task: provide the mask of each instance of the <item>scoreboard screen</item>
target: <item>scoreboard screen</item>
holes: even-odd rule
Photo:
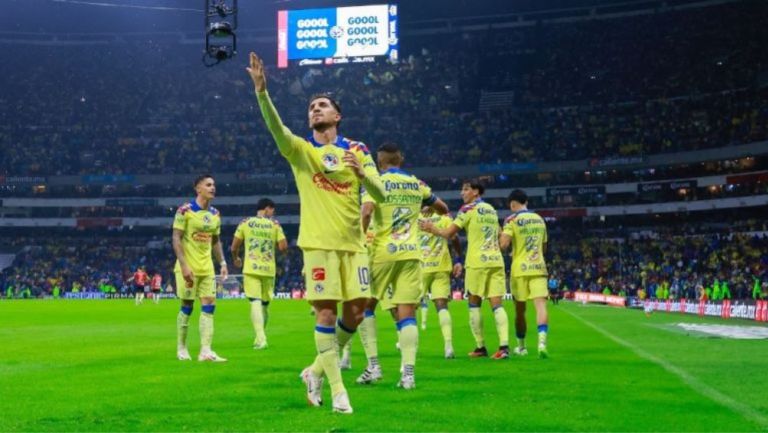
[[[397,5],[374,5],[332,8],[278,11],[278,67],[285,68],[290,64],[307,65],[373,62],[378,57],[385,57],[396,63],[398,59],[398,34]]]

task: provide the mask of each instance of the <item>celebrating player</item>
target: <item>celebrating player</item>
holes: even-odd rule
[[[484,357],[489,356],[484,341],[482,319],[480,308],[484,297],[489,299],[493,310],[500,346],[498,351],[493,355],[493,359],[504,359],[509,357],[508,340],[508,318],[502,304],[502,298],[506,292],[504,263],[499,246],[499,225],[496,210],[489,204],[483,201],[481,197],[484,192],[484,186],[477,181],[472,180],[463,182],[461,196],[465,204],[449,227],[441,229],[428,220],[421,220],[420,225],[423,230],[450,239],[461,229],[466,230],[468,242],[466,257],[465,289],[469,292],[470,327],[476,342],[476,349],[469,353],[469,357]]]
[[[195,299],[199,298],[202,305],[199,325],[201,345],[198,361],[223,362],[227,360],[217,355],[211,348],[214,331],[214,316],[216,293],[214,266],[211,253],[213,253],[220,264],[221,279],[225,280],[228,275],[227,263],[224,259],[220,236],[221,219],[219,211],[210,205],[215,196],[215,182],[212,176],[206,174],[198,177],[193,184],[198,197],[179,207],[176,213],[173,224],[173,247],[177,260],[174,270],[176,279],[177,294],[182,304],[177,320],[177,356],[179,360],[191,360],[186,344],[188,326]]]
[[[461,256],[462,251],[460,241],[456,235],[451,240],[455,258],[452,266],[448,243],[446,239],[421,230],[419,238],[421,251],[422,285],[422,297],[431,296],[438,314],[439,322],[444,341],[444,353],[447,360],[455,357],[452,342],[452,320],[447,305],[450,298],[451,274],[458,278],[461,274],[463,268]],[[443,229],[451,226],[452,220],[448,215],[437,215],[430,207],[423,207],[421,215],[421,219],[430,221],[435,227]]]
[[[251,53],[248,71],[253,81],[260,110],[280,152],[290,164],[295,178],[301,204],[298,245],[303,251],[305,273],[306,295],[316,311],[315,342],[318,354],[313,363],[302,372],[301,376],[307,387],[307,399],[312,406],[322,405],[323,372],[330,382],[334,412],[352,413],[347,391],[343,384],[339,364],[338,346],[343,347],[351,337],[362,320],[366,301],[370,296],[368,258],[364,246],[360,215],[360,191],[363,186],[376,202],[383,201],[385,192],[374,163],[365,145],[338,135],[338,126],[342,118],[340,105],[328,95],[316,95],[309,100],[308,119],[312,134],[306,138],[296,136],[283,124],[267,92],[263,63],[255,53]],[[338,304],[343,301],[343,314],[337,323]]]
[[[258,350],[267,348],[267,341],[265,332],[266,312],[274,290],[276,270],[275,261],[275,246],[282,252],[286,251],[288,247],[286,238],[280,224],[274,219],[275,205],[271,199],[263,198],[257,204],[257,215],[242,221],[237,227],[231,247],[233,262],[236,267],[243,267],[242,272],[244,276],[244,291],[251,304],[251,319],[256,336],[252,347]],[[244,266],[240,254],[240,248],[245,243],[245,257]]]
[[[413,389],[415,385],[414,371],[418,341],[418,331],[415,312],[421,296],[421,274],[417,224],[422,203],[431,207],[441,214],[447,213],[448,209],[444,202],[435,196],[427,185],[414,176],[400,169],[404,158],[397,145],[388,143],[380,147],[377,153],[377,162],[382,174],[381,178],[387,192],[386,200],[378,205],[367,193],[363,197],[363,215],[373,213],[373,223],[376,228],[372,249],[372,278],[375,296],[385,310],[395,310],[403,370],[401,379],[398,385],[405,389]],[[368,367],[362,376],[371,375]],[[375,329],[366,329],[366,333],[375,332]]]
[[[513,353],[517,355],[526,355],[525,338],[527,327],[525,318],[526,302],[532,299],[537,313],[538,337],[538,355],[542,358],[548,357],[547,346],[548,318],[547,311],[547,269],[544,256],[546,250],[547,236],[546,224],[542,217],[527,209],[528,197],[524,191],[517,189],[511,192],[508,198],[511,214],[505,221],[500,240],[500,247],[504,251],[511,243],[513,247],[511,252],[512,260],[510,275],[510,284],[516,307],[515,325],[518,344]]]

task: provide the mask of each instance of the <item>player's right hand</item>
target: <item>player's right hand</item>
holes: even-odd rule
[[[192,288],[194,285],[194,275],[191,269],[187,266],[182,266],[182,275],[188,288]]]
[[[266,90],[266,79],[264,71],[263,62],[254,52],[250,52],[250,66],[246,68],[254,84],[256,92],[262,92]]]

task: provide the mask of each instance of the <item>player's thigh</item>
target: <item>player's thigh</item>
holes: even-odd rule
[[[205,275],[203,276],[196,276],[194,277],[197,294],[199,298],[216,298],[216,286],[215,275]]]
[[[432,300],[439,299],[449,299],[451,294],[450,285],[450,274],[446,272],[438,272],[434,273],[430,290],[431,298]]]
[[[334,300],[339,301],[343,300],[341,282],[341,263],[338,251],[326,250],[307,249],[303,252],[305,276],[306,297],[308,301]]]
[[[427,273],[422,270],[421,283],[421,298],[424,298],[427,294],[432,292],[432,286],[435,279],[435,275],[438,274],[433,272]]]
[[[528,280],[528,285],[529,295],[530,299],[541,298],[546,298],[549,294],[547,286],[547,280],[545,276],[532,276],[528,277],[524,277]]]
[[[275,277],[269,276],[260,277],[261,283],[261,298],[263,302],[269,302],[272,300],[274,291],[275,283]]]
[[[346,301],[363,298],[369,298],[373,296],[371,292],[371,284],[372,278],[371,271],[369,267],[369,257],[367,252],[340,252],[342,287],[343,300]]]
[[[396,262],[386,262],[382,263],[373,263],[371,271],[373,292],[373,296],[377,298],[379,301],[383,301],[392,297],[392,293],[387,293],[390,287],[394,277],[396,269],[395,268]]]
[[[488,268],[486,276],[486,288],[488,298],[503,297],[506,293],[506,281],[504,267],[497,267],[493,268]]]
[[[465,274],[465,290],[471,295],[477,296],[481,298],[488,298],[487,285],[487,268],[467,268]]]
[[[196,284],[197,279],[193,277],[193,285],[189,288],[181,272],[177,272],[175,273],[177,297],[183,300],[197,300],[197,289]]]
[[[246,297],[252,299],[262,299],[262,280],[260,276],[254,275],[245,274],[243,277],[243,286]]]
[[[528,278],[524,277],[511,277],[510,280],[512,295],[515,301],[524,302],[530,299],[530,292],[528,284],[529,282]]]
[[[405,260],[396,262],[395,268],[395,272],[392,283],[393,292],[392,303],[396,305],[405,304],[418,304],[421,298],[421,268],[418,260]]]

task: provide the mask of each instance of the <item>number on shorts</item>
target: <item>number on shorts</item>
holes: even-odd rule
[[[364,286],[366,286],[370,284],[370,280],[369,269],[366,267],[358,267],[358,271],[359,283]]]

